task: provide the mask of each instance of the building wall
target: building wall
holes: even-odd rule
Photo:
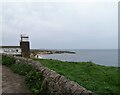
[[[10,54],[15,55],[21,55],[21,48],[0,48],[0,53]]]
[[[22,50],[22,57],[29,58],[30,58],[30,43],[28,42],[20,42],[20,47]]]

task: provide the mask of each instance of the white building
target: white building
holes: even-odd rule
[[[6,54],[17,55],[15,56],[20,56],[28,58],[30,58],[30,44],[28,40],[28,36],[26,35],[21,35],[20,46],[0,46],[0,53]]]
[[[7,54],[16,55],[21,56],[21,50],[20,46],[0,46],[0,53]]]

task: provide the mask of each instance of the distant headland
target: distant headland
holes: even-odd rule
[[[65,51],[61,50],[63,51],[59,50],[53,50],[41,49],[31,49],[30,52],[31,56],[34,56],[38,54],[58,54],[67,53],[72,54],[76,54],[76,52],[74,51]]]

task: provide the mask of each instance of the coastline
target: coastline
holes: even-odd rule
[[[113,66],[118,67],[119,63],[118,65],[118,58],[117,54],[118,54],[117,50],[103,50],[99,49],[101,50],[70,50],[70,51],[74,51],[77,53],[75,54],[66,53],[56,54],[58,53],[54,54],[43,54],[41,53],[37,55],[43,57],[42,59],[55,59],[64,61],[73,62],[90,62],[90,61],[95,63],[98,64],[106,66]],[[69,51],[69,49],[67,50]],[[36,56],[35,58],[37,58]]]
[[[33,58],[33,55],[35,58],[36,55],[40,55],[53,54],[61,54],[65,53],[72,54],[76,54],[76,52],[74,51],[68,51],[54,50],[48,50],[36,49],[32,49],[30,50],[30,54]]]

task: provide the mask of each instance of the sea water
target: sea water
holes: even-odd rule
[[[86,50],[80,49],[82,50],[67,50],[70,51],[74,51],[77,53],[75,54],[66,54],[68,53],[60,54],[56,54],[40,55],[40,56],[45,59],[55,59],[63,61],[78,62],[85,62],[90,61],[100,65],[111,66],[118,66],[118,50],[116,49],[90,49],[92,50],[84,49]]]

